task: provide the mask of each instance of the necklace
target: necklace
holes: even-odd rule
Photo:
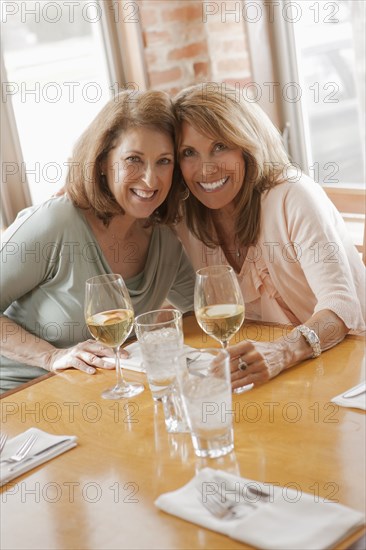
[[[238,238],[236,237],[234,242],[235,250],[235,254],[237,258],[240,258],[244,256],[245,249],[240,243]]]
[[[224,243],[223,243],[219,246],[221,246],[227,256],[236,257],[234,258],[239,259],[244,256],[244,249],[239,245],[238,244],[235,248],[233,247],[226,247]],[[234,245],[236,244],[238,243],[234,243]]]
[[[214,223],[216,231],[217,236],[219,237],[221,247],[224,252],[227,259],[231,258],[233,262],[234,260],[239,265],[240,261],[245,258],[246,252],[246,248],[241,245],[238,237],[235,233],[234,227],[227,226],[223,228],[216,219]]]
[[[237,261],[244,262],[247,255],[248,249],[248,247],[246,246],[240,245],[238,244],[236,248],[234,253]]]

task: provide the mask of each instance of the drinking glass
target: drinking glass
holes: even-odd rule
[[[86,281],[85,310],[86,323],[92,336],[104,345],[113,349],[115,355],[117,384],[102,393],[103,399],[118,399],[136,396],[144,390],[143,384],[128,383],[124,381],[120,363],[120,347],[132,331],[134,318],[133,306],[126,286],[121,276],[117,274],[106,274],[91,278]]]
[[[234,447],[232,422],[233,418],[229,354],[227,350],[221,349],[208,348],[187,351],[183,352],[176,361],[177,365],[177,375],[184,408],[191,434],[195,454],[200,457],[216,458],[224,455],[232,451]]]
[[[244,320],[245,309],[243,297],[234,271],[231,266],[221,265],[204,267],[196,272],[196,279],[194,295],[194,305],[196,318],[202,330],[220,342],[223,348],[226,348],[230,339],[240,328]]]
[[[141,347],[143,361],[153,399],[163,403],[166,428],[168,432],[179,432],[188,431],[187,425],[176,381],[175,359],[183,349],[182,313],[177,310],[171,309],[161,309],[148,312],[137,316],[135,320],[135,332]]]

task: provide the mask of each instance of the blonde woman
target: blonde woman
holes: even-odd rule
[[[365,330],[365,268],[347,233],[342,219],[319,185],[292,167],[282,145],[280,135],[262,110],[255,104],[236,96],[234,89],[224,93],[212,84],[201,84],[186,89],[177,95],[174,102],[179,126],[177,140],[178,158],[183,179],[190,193],[184,204],[184,220],[179,229],[179,234],[195,269],[208,265],[228,263],[235,269],[245,300],[247,319],[289,324],[297,326],[288,336],[269,343],[242,342],[231,347],[233,389],[252,383],[262,383],[302,360],[314,357],[341,341],[350,330],[361,331]]]
[[[85,281],[90,277],[111,272],[121,274],[129,290],[136,314],[159,308],[166,297],[183,312],[192,308],[194,273],[177,238],[168,226],[175,220],[176,203],[180,201],[176,189],[171,187],[175,161],[174,142],[175,119],[169,97],[161,92],[147,92],[135,95],[124,92],[108,103],[83,134],[75,148],[66,185],[67,194],[23,211],[5,233],[1,254],[1,310],[2,350],[0,374],[2,391],[11,389],[48,371],[58,371],[71,367],[92,374],[99,368],[114,368],[101,357],[111,354],[108,349],[89,339],[83,315]]]

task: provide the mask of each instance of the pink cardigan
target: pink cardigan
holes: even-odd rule
[[[238,277],[246,305],[246,318],[257,320],[299,324],[306,321],[317,311],[328,309],[336,313],[350,330],[361,332],[365,331],[365,267],[347,232],[342,218],[321,187],[308,177],[302,176],[295,181],[288,181],[271,189],[262,196],[261,231],[257,245],[249,248],[248,253]],[[210,249],[190,234],[185,225],[181,224],[176,230],[195,269],[209,265],[228,263],[221,248]]]

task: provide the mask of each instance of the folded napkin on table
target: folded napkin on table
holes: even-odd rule
[[[121,356],[120,361],[122,368],[134,371],[141,372],[145,372],[145,369],[143,365],[143,361],[142,357],[141,350],[139,343],[137,341],[130,344],[123,348],[129,353],[129,357],[127,358]],[[115,364],[115,357],[104,357],[104,361]]]
[[[30,428],[30,429],[7,441],[0,458],[0,486],[1,486],[15,478],[43,463],[78,445],[76,436],[59,436],[53,435],[36,428]],[[38,437],[31,449],[28,456],[22,461],[18,463],[1,462],[16,453],[23,443],[33,434]]]
[[[121,364],[122,368],[134,371],[141,372],[147,372],[143,364],[143,359],[140,345],[138,341],[136,341],[123,348],[130,354],[128,358],[121,357]],[[105,357],[104,359],[106,362],[115,363],[115,359],[110,357]],[[183,351],[188,351],[195,349],[190,347],[184,344]]]
[[[351,397],[344,397],[344,395],[362,385],[360,384],[356,384],[358,385],[345,391],[331,399],[331,401],[341,406],[345,407],[356,408],[366,410],[366,392],[361,393],[358,395]]]
[[[292,489],[269,485],[238,477],[223,471],[209,468],[204,468],[187,484],[178,490],[159,496],[155,503],[161,510],[220,533],[263,550],[319,550],[329,548],[364,524],[364,514],[335,503],[316,502],[313,495],[298,492]],[[248,504],[242,504],[247,510],[244,517],[232,519],[219,519],[212,515],[202,504],[203,499],[209,499],[211,491],[217,490],[222,498],[233,499],[233,489],[240,492],[242,501],[255,503],[255,507]],[[262,489],[271,496],[268,501],[258,496],[245,497],[246,493],[245,485]]]

